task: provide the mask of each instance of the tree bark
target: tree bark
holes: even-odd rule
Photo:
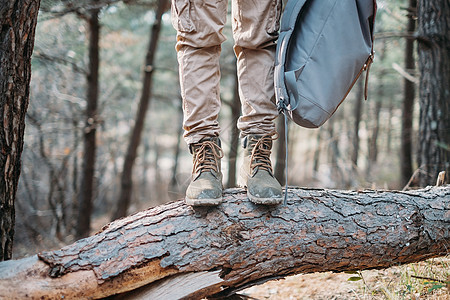
[[[152,89],[152,82],[154,67],[154,60],[161,27],[162,16],[168,8],[169,2],[166,0],[158,0],[158,5],[154,22],[152,26],[148,50],[146,55],[143,78],[142,92],[138,109],[136,113],[135,124],[131,134],[124,162],[121,179],[121,188],[119,198],[112,219],[117,219],[127,215],[127,213],[130,203],[133,183],[132,182],[132,177],[134,164],[137,154],[137,150],[140,144],[142,133],[144,128],[146,113],[150,104]]]
[[[87,85],[87,91],[86,122],[84,130],[84,148],[83,167],[82,171],[77,220],[76,227],[76,237],[79,239],[89,235],[91,223],[92,206],[94,191],[95,168],[96,162],[96,131],[98,123],[97,109],[99,89],[99,40],[100,38],[99,9],[94,9],[87,18],[89,30],[89,71],[86,77]]]
[[[244,189],[230,189],[225,192],[223,205],[212,208],[192,208],[179,201],[159,206],[110,223],[97,234],[56,251],[47,252],[22,260],[0,263],[0,298],[14,299],[46,297],[46,299],[77,298],[99,298],[132,291],[133,296],[151,299],[178,299],[184,297],[195,299],[213,295],[227,295],[237,290],[269,280],[295,274],[328,271],[349,271],[389,267],[395,265],[414,262],[447,254],[450,241],[450,186],[405,192],[393,191],[349,191],[310,189],[289,189],[289,199],[286,205],[272,207],[255,205],[248,201]],[[162,293],[161,289],[169,286],[173,288]],[[125,295],[127,299],[132,298],[129,293]]]
[[[39,0],[11,0],[0,2],[0,125],[0,204],[0,261],[10,259],[12,254],[15,218],[15,209],[14,205],[21,167],[21,157],[23,146],[26,113],[29,101],[29,86],[31,75],[31,57],[34,46],[35,29],[40,2]]]
[[[450,103],[449,99],[450,91],[450,39],[449,35],[450,27],[450,1],[432,0],[420,0],[418,7],[418,49],[420,76],[420,111],[419,134],[420,140],[418,154],[418,165],[422,171],[419,175],[419,184],[423,186],[435,183],[439,171],[446,171],[447,175],[446,183],[450,182]]]
[[[401,163],[401,176],[402,186],[406,185],[410,179],[413,173],[412,164],[412,148],[413,118],[415,94],[415,83],[404,77],[404,94],[402,112],[401,147],[401,155],[400,159]],[[405,69],[410,73],[415,70],[414,49],[414,45],[415,39],[409,38],[406,39],[405,54]],[[417,0],[409,0],[407,33],[412,33],[416,30]]]

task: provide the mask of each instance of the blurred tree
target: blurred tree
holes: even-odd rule
[[[276,161],[274,169],[274,175],[282,186],[286,183],[285,173],[286,163],[286,142],[285,129],[286,131],[285,124],[285,116],[279,115],[276,123],[277,127],[278,136],[276,152]]]
[[[344,178],[343,173],[339,166],[339,160],[341,159],[341,155],[339,147],[339,135],[335,133],[340,131],[338,130],[335,131],[337,128],[336,124],[338,120],[337,120],[339,116],[338,111],[334,116],[327,121],[328,141],[328,161],[330,165],[330,174],[331,182],[337,185],[341,178]]]
[[[0,5],[0,118],[2,126],[0,132],[0,170],[1,174],[0,181],[0,261],[11,259],[14,234],[15,216],[15,209],[14,205],[21,168],[21,157],[23,146],[25,123],[25,117],[29,101],[29,87],[31,75],[31,57],[34,46],[35,29],[40,2],[39,0],[11,0],[7,1],[1,0]]]
[[[116,208],[113,215],[112,220],[126,216],[130,203],[133,186],[132,179],[133,169],[137,154],[137,150],[140,143],[146,115],[150,102],[152,91],[152,79],[154,72],[154,59],[157,47],[161,25],[162,16],[170,6],[168,0],[158,0],[158,4],[155,19],[151,31],[151,35],[145,61],[143,78],[141,96],[138,109],[136,113],[135,124],[131,133],[127,151],[124,162],[121,179],[121,189]]]
[[[384,79],[387,70],[383,68],[383,69],[379,71],[378,78],[377,95],[377,99],[375,100],[375,104],[372,123],[373,123],[368,140],[368,163],[366,175],[369,175],[371,167],[375,165],[378,157],[378,139],[380,128],[380,114],[383,100],[385,96]],[[383,62],[386,56],[386,41],[383,39],[381,48],[378,57],[381,64]]]
[[[172,191],[176,190],[177,185],[179,184],[177,178],[177,174],[179,170],[179,161],[181,149],[180,150],[180,145],[182,141],[183,129],[182,123],[183,117],[182,107],[183,106],[179,105],[178,112],[177,116],[178,116],[177,137],[174,156],[174,161],[171,178],[170,183],[170,187]],[[179,100],[180,105],[182,101],[181,96]]]
[[[312,171],[313,169],[313,176],[317,176],[316,175],[319,170],[319,165],[321,152],[322,148],[321,144],[322,136],[322,132],[324,131],[321,127],[318,131],[317,129],[316,144],[316,148],[314,152],[313,161],[313,166]]]
[[[356,101],[353,112],[354,116],[354,122],[352,140],[353,149],[352,150],[351,160],[353,168],[356,169],[358,164],[359,151],[360,147],[360,140],[359,131],[362,114],[363,103],[364,91],[364,82],[365,76],[361,76],[357,81],[356,94]]]
[[[234,78],[234,87],[233,92],[232,103],[230,103],[231,115],[230,117],[232,121],[230,139],[230,149],[228,155],[228,174],[227,187],[231,188],[236,187],[237,183],[236,177],[237,165],[237,157],[239,145],[239,131],[235,123],[235,122],[239,117],[241,113],[241,104],[239,96],[238,87],[238,79],[236,69],[233,74]]]
[[[438,173],[442,171],[447,171],[447,182],[449,182],[450,172],[450,51],[450,2],[439,0],[419,0],[418,5],[418,49],[420,76],[420,113],[419,134],[420,140],[418,154],[418,164],[422,171],[419,175],[419,184],[423,186],[435,184]]]
[[[97,113],[99,90],[99,69],[100,59],[99,54],[100,28],[99,17],[100,9],[96,8],[91,10],[89,14],[83,15],[88,25],[89,39],[88,54],[89,60],[88,69],[88,73],[86,77],[87,84],[86,107],[85,113],[86,119],[84,130],[84,137],[83,166],[81,178],[81,184],[79,192],[79,201],[76,228],[76,238],[82,238],[89,235],[91,224],[92,206],[94,191],[94,176],[96,165],[96,136],[97,126],[99,122],[99,117]]]
[[[412,165],[412,147],[413,143],[412,139],[413,129],[413,117],[415,93],[415,83],[408,78],[404,77],[404,92],[403,97],[401,137],[401,155],[400,159],[401,165],[401,183],[404,187],[408,182],[413,174]],[[414,44],[415,40],[411,37],[406,39],[404,62],[406,72],[410,73],[414,71],[415,67],[414,50]],[[408,34],[413,34],[416,28],[417,10],[417,0],[409,0],[409,6],[407,9],[408,23],[406,28]]]

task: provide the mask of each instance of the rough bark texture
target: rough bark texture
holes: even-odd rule
[[[450,98],[450,1],[434,0],[421,0],[418,4],[418,49],[420,76],[420,111],[418,165],[422,170],[419,177],[419,185],[424,186],[434,183],[439,172],[446,171],[447,175],[446,183],[450,183]]]
[[[154,68],[153,64],[158,42],[161,26],[162,16],[169,6],[169,0],[158,0],[158,5],[154,22],[152,26],[148,50],[146,54],[141,95],[138,109],[136,113],[135,124],[131,134],[124,162],[121,179],[121,188],[117,206],[112,218],[113,220],[127,215],[127,212],[130,204],[132,192],[132,177],[134,164],[137,154],[137,150],[140,144],[145,122],[146,115],[150,102],[152,91],[152,82]]]
[[[90,297],[98,298],[133,290],[133,294],[138,298],[145,294],[148,299],[176,299],[191,295],[194,299],[210,295],[223,295],[268,280],[294,274],[327,271],[359,270],[392,266],[447,254],[450,247],[450,186],[409,192],[387,191],[346,191],[311,189],[289,189],[289,199],[286,206],[267,207],[255,205],[247,200],[245,191],[241,189],[231,189],[226,191],[223,204],[215,208],[192,208],[179,201],[156,207],[116,221],[107,225],[97,234],[56,251],[46,252],[23,260],[0,263],[0,298],[17,299],[25,297],[38,298],[43,295],[51,299]],[[178,281],[184,282],[176,296],[158,298],[162,287],[174,285]],[[196,277],[206,278],[206,283]]]
[[[15,218],[14,202],[21,168],[21,155],[23,148],[23,141],[25,125],[25,117],[29,101],[29,86],[31,75],[31,57],[34,45],[35,30],[40,0],[18,0],[12,1],[0,0],[0,7],[0,128],[0,260],[11,259],[13,241]]]
[[[413,129],[413,118],[415,94],[415,84],[406,78],[404,78],[404,93],[402,109],[401,158],[401,177],[402,185],[405,186],[408,182],[413,174],[412,163],[412,147],[413,143],[412,139]],[[411,38],[407,38],[405,48],[405,68],[408,73],[413,73],[415,69],[414,48],[414,44],[415,40]],[[415,32],[417,15],[416,11],[417,7],[417,0],[409,0],[407,33],[411,33]]]
[[[99,87],[99,64],[100,60],[99,53],[100,28],[99,19],[99,14],[100,10],[96,9],[92,11],[87,19],[90,34],[89,41],[89,72],[87,76],[87,91],[86,122],[84,132],[84,153],[82,177],[82,181],[80,191],[80,197],[76,229],[76,237],[81,238],[89,235],[91,220],[93,196],[94,194],[94,183],[96,160],[96,134],[99,118],[97,114]]]

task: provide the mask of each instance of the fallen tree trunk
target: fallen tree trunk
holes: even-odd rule
[[[119,294],[131,298],[160,299],[199,298],[213,295],[222,296],[261,282],[294,274],[327,271],[345,271],[382,268],[447,255],[450,248],[450,186],[405,192],[393,191],[346,191],[290,188],[287,206],[264,207],[250,203],[242,189],[226,190],[224,203],[218,207],[193,209],[178,201],[146,210],[106,225],[99,233],[58,250],[19,260],[0,263],[0,298],[14,299],[33,298],[99,298]]]

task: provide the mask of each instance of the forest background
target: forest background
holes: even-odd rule
[[[57,248],[97,230],[108,221],[147,207],[182,198],[190,178],[191,158],[181,132],[182,114],[175,49],[176,33],[171,24],[170,11],[166,1],[113,1],[63,1],[43,0],[41,5],[37,24],[33,57],[29,107],[27,113],[21,173],[16,199],[15,259],[47,249]],[[347,189],[401,189],[423,184],[419,176],[424,173],[419,155],[423,136],[419,136],[419,120],[417,47],[413,33],[416,29],[416,0],[378,0],[375,45],[376,59],[371,69],[368,101],[363,100],[363,79],[359,81],[332,119],[320,129],[311,130],[289,125],[289,185]],[[226,155],[222,167],[226,187],[236,187],[236,170],[240,163],[240,150],[236,127],[240,106],[236,88],[235,58],[232,49],[230,15],[225,32],[228,38],[222,47],[221,68],[221,96],[223,104],[220,117],[222,143]],[[274,147],[273,158],[276,176],[284,185],[284,142],[281,134]],[[278,122],[279,132],[283,132],[283,122]],[[448,149],[448,144],[441,144],[442,148]]]
[[[182,116],[175,49],[176,36],[170,20],[170,0],[6,0],[0,2],[0,114],[0,180],[0,260],[15,259],[38,252],[57,248],[94,233],[106,223],[139,210],[183,197],[191,173],[191,157],[182,137]],[[324,127],[312,130],[289,124],[289,179],[284,178],[284,135],[280,135],[273,150],[275,173],[280,182],[298,186],[346,189],[408,189],[435,184],[440,171],[450,172],[450,2],[439,0],[379,0],[375,38],[376,61],[371,70],[368,101],[363,101],[364,81],[359,80],[345,102]],[[389,299],[422,297],[439,290],[437,296],[449,294],[448,258],[405,266],[402,272],[395,268],[386,269],[386,276],[376,273],[373,282],[360,272],[351,277],[362,281],[363,294],[382,295]],[[223,167],[225,187],[236,187],[236,171],[241,161],[236,123],[240,110],[229,16],[225,32],[228,38],[221,51],[221,95],[223,107],[220,117],[222,142],[225,152]],[[312,274],[312,279],[302,275],[280,299],[301,297],[300,285],[305,285],[308,294],[314,293],[313,282],[323,291],[323,281],[330,287],[330,274]],[[271,290],[290,285],[275,283],[263,297],[277,299]],[[331,288],[325,298],[342,296],[339,290]],[[283,133],[283,123],[279,117],[278,130]],[[391,286],[393,281],[401,282],[399,288]],[[424,282],[424,278],[441,278]],[[425,272],[418,272],[425,265]]]

